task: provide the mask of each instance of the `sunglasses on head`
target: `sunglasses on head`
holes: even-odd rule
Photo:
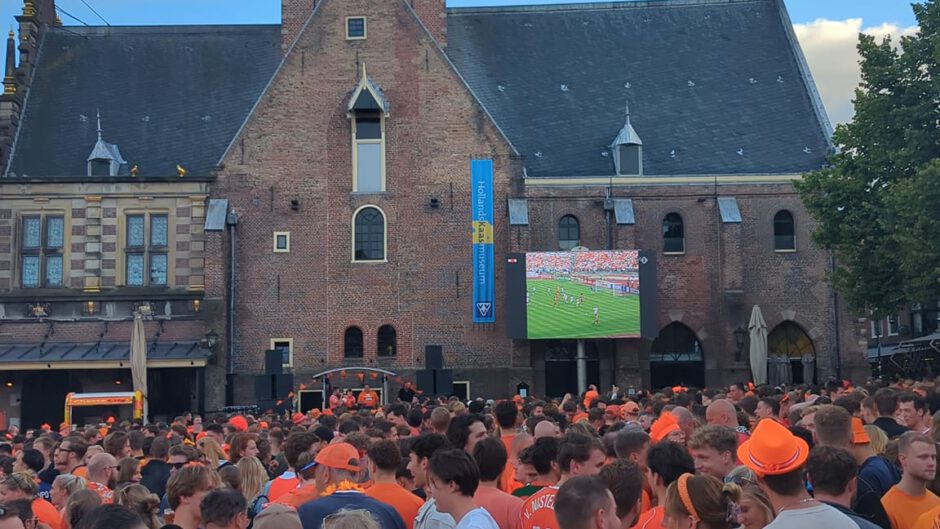
[[[188,462],[177,462],[175,463],[170,463],[170,466],[175,469],[178,470],[186,466]]]

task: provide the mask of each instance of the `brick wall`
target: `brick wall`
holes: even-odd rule
[[[506,190],[511,176],[522,174],[506,145],[415,20],[413,12],[400,2],[358,0],[323,3],[303,36],[227,157],[212,195],[227,198],[239,216],[237,241],[236,373],[259,373],[271,338],[293,338],[296,374],[305,376],[324,368],[343,364],[343,334],[348,325],[358,325],[364,333],[365,357],[350,364],[386,365],[399,372],[423,366],[424,345],[442,344],[448,365],[497,369],[511,365],[511,344],[502,325],[472,325],[470,238],[470,160],[479,157],[494,158],[497,189]],[[391,104],[386,124],[386,193],[365,195],[352,193],[351,127],[345,106],[359,79],[361,61]],[[375,204],[387,214],[388,263],[351,263],[352,212],[364,204]],[[394,361],[376,358],[376,332],[385,323],[397,329],[398,353]],[[344,17],[365,13],[368,17],[368,39],[346,41]],[[497,262],[501,261],[508,237],[506,211],[496,203]],[[274,231],[291,232],[291,253],[272,252]],[[492,391],[505,393],[510,382],[505,376]],[[219,271],[220,266],[210,254],[207,269]],[[427,205],[430,198],[439,198],[441,207],[434,210]],[[298,211],[291,210],[290,200],[298,200]]]

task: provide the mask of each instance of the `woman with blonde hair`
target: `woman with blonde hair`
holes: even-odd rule
[[[322,523],[322,529],[379,529],[380,525],[372,515],[367,510],[361,509],[353,510],[343,509],[325,517]]]
[[[730,529],[737,525],[736,516],[736,509],[740,496],[740,488],[733,485],[725,486],[716,478],[706,475],[694,475],[686,473],[670,484],[665,493],[663,527],[670,529]]]
[[[249,503],[249,510],[253,515],[259,513],[270,500],[262,493],[265,485],[268,480],[268,475],[265,467],[258,458],[251,456],[247,457],[243,457],[237,464],[241,478],[241,491]]]
[[[197,440],[197,447],[200,451],[205,461],[209,466],[209,468],[218,469],[226,462],[226,456],[220,445],[212,438],[207,436]]]
[[[878,455],[884,455],[889,440],[886,433],[881,428],[874,425],[865,425],[864,429],[870,440],[870,448]]]
[[[50,499],[53,504],[60,512],[64,517],[64,509],[69,497],[74,493],[87,487],[85,479],[71,474],[60,474],[54,478],[50,492]]]
[[[163,526],[161,521],[158,516],[160,502],[160,498],[150,492],[145,486],[138,484],[130,484],[115,493],[114,500],[115,503],[126,507],[138,514],[144,522],[148,529],[158,529]]]
[[[757,484],[757,479],[752,470],[744,466],[738,466],[728,474],[728,482],[724,488],[732,497],[739,497],[734,513],[737,524],[743,529],[761,529],[771,523],[776,515],[773,507],[763,490]]]

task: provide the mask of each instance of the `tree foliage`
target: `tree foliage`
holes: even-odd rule
[[[837,127],[832,139],[838,150],[827,167],[807,174],[797,186],[805,205],[818,222],[813,240],[836,255],[836,266],[830,279],[854,309],[870,308],[877,317],[892,313],[905,304],[940,299],[940,4],[933,0],[912,6],[921,30],[915,35],[901,38],[898,47],[887,37],[879,42],[872,36],[860,34],[858,48],[861,58],[861,81],[854,95],[855,120]]]

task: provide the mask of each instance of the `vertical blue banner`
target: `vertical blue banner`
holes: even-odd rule
[[[473,281],[473,323],[495,323],[495,278],[494,235],[493,164],[492,160],[471,160],[472,217],[472,239],[473,259],[472,263]]]

